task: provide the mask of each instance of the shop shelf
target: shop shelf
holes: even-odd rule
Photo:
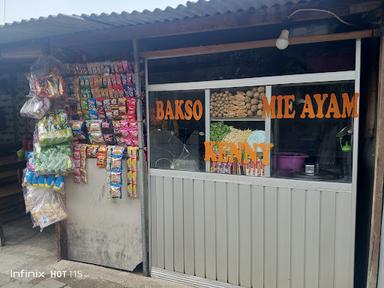
[[[228,121],[226,122],[233,121],[231,122],[236,121],[265,121],[265,119],[263,118],[250,118],[252,117],[246,118],[221,118],[213,117],[215,118],[210,118],[211,121]]]

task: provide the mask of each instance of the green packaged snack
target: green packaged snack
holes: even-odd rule
[[[66,112],[60,112],[48,115],[44,117],[37,123],[38,139],[39,143],[41,147],[45,147],[52,146],[58,144],[67,143],[71,142],[73,137],[71,129],[68,122],[68,118]]]
[[[56,146],[41,148],[40,153],[34,153],[34,163],[35,171],[40,174],[58,174],[65,175],[72,170],[72,161],[71,157],[72,153],[71,148],[69,144],[56,145]]]

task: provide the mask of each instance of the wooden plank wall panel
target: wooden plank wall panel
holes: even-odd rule
[[[252,233],[251,214],[251,185],[239,185],[239,207],[242,207],[239,210],[239,226],[240,237],[239,241],[240,245],[240,249],[239,253],[240,257],[240,286],[247,287],[251,287],[251,281],[252,283],[251,274],[252,267],[251,254],[251,237]]]
[[[321,204],[320,209],[321,217],[320,224],[321,222],[320,231],[320,256],[319,279],[319,288],[334,288],[333,284],[334,276],[334,264],[335,246],[334,248],[335,240],[335,219],[336,215],[335,196],[335,192],[321,192]]]
[[[195,275],[199,277],[205,277],[205,208],[205,191],[204,182],[201,180],[194,180],[194,213],[194,243],[195,271]]]
[[[215,219],[216,211],[215,182],[211,181],[204,181],[205,203],[205,257],[206,277],[212,280],[216,280],[216,227],[216,223]]]
[[[320,222],[320,195],[319,191],[311,190],[307,190],[306,195],[306,211],[305,242],[305,287],[310,287],[317,288],[319,283],[319,254]]]
[[[343,193],[336,193],[336,224],[335,247],[335,276],[334,287],[344,287],[348,288],[353,286],[351,282],[352,279],[351,274],[352,273],[351,268],[350,261],[352,261],[351,256],[351,243],[350,239],[352,235],[352,231],[351,218],[351,213],[352,199],[351,194]]]
[[[173,196],[174,202],[173,200],[174,221],[173,219],[174,225],[174,270],[177,272],[184,273],[184,214],[183,209],[184,211],[183,190],[183,179],[175,178],[173,185]]]
[[[157,246],[157,209],[156,182],[158,177],[154,176],[150,176],[150,194],[151,208],[150,207],[151,218],[151,265],[155,267],[159,267],[157,260],[158,251]]]
[[[278,254],[277,273],[277,287],[282,288],[290,288],[290,283],[291,241],[291,189],[287,188],[279,188],[278,195],[278,220],[277,247]]]
[[[194,180],[190,179],[183,179],[183,197],[184,205],[183,203],[184,219],[184,261],[185,261],[184,265],[185,273],[191,275],[195,275],[195,258],[194,239],[195,235],[194,222],[194,207],[195,209],[194,200]]]
[[[239,197],[238,184],[228,183],[227,189],[228,199],[228,255],[228,283],[235,285],[239,285]]]
[[[253,186],[252,189],[252,228],[252,287],[264,287],[264,230],[265,232],[264,223],[264,186]]]
[[[292,224],[291,233],[292,237],[291,246],[291,287],[300,288],[305,288],[304,281],[305,254],[304,247],[305,249],[305,223],[306,201],[306,191],[299,189],[292,189]]]
[[[265,270],[265,277],[264,282],[265,288],[277,287],[277,187],[265,187],[265,216],[264,214],[265,226],[265,256],[264,260]]]
[[[228,251],[227,242],[227,188],[226,190],[227,184],[224,182],[217,182],[215,186],[216,194],[216,222],[217,256],[217,280],[223,282],[227,282],[227,276],[228,264],[227,251]]]
[[[322,288],[352,288],[352,225],[351,221],[352,201],[352,194],[345,192],[310,190],[294,188],[251,185],[208,180],[188,179],[156,176],[151,178],[152,231],[152,264],[156,267],[244,287],[265,288],[303,288],[307,287]]]
[[[157,209],[156,207],[157,214],[156,212],[157,217],[156,221],[157,225],[157,239],[152,240],[157,242],[157,253],[158,251],[157,260],[158,267],[163,268],[165,267],[164,262],[164,177],[156,177],[156,187]]]
[[[174,271],[174,222],[173,199],[173,177],[164,177],[164,234],[165,232],[164,239],[164,257],[165,269],[172,271]]]

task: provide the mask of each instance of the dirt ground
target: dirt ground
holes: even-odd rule
[[[12,288],[16,287],[27,288],[60,288],[64,287],[69,288],[119,288],[128,287],[163,288],[167,287],[172,288],[182,288],[188,287],[156,279],[145,277],[140,274],[110,269],[94,265],[87,264],[69,261],[56,261],[56,249],[54,227],[49,227],[42,232],[37,229],[31,229],[31,220],[27,217],[3,225],[6,239],[6,245],[0,248],[0,288]]]

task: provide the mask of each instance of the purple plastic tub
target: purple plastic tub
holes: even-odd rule
[[[281,152],[274,156],[277,157],[277,168],[280,170],[288,170],[294,172],[303,171],[305,158],[308,158],[308,155],[302,153],[286,152]]]

